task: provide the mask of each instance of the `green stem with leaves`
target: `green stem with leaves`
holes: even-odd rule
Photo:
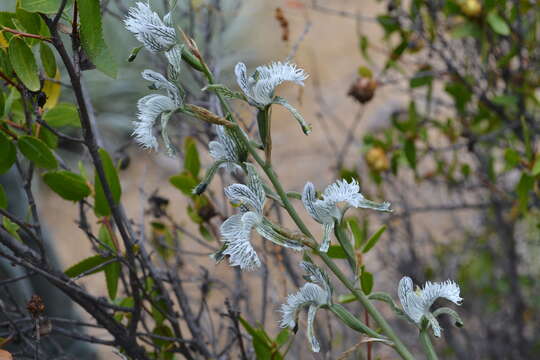
[[[227,119],[236,124],[235,130],[239,139],[242,141],[254,159],[263,170],[274,187],[286,210],[300,230],[314,242],[314,237],[302,220],[291,203],[277,176],[272,166],[261,158],[245,134],[240,128],[237,122],[233,117],[230,107],[223,95],[216,93]],[[351,291],[372,317],[388,338],[392,341],[394,348],[404,360],[414,360],[414,356],[409,351],[386,321],[382,315],[373,305],[365,294],[361,290],[357,289],[354,285],[331,259],[325,254],[313,248],[314,252],[319,256],[342,283]],[[207,65],[203,63],[203,71],[210,85],[215,84],[213,76]]]

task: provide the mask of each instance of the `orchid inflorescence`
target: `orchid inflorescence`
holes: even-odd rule
[[[231,115],[214,127],[217,138],[209,143],[210,156],[215,161],[209,168],[202,182],[192,190],[194,194],[200,194],[207,188],[218,169],[223,168],[229,173],[245,173],[246,184],[234,183],[224,188],[225,196],[239,210],[221,224],[220,231],[223,247],[212,257],[218,262],[227,257],[232,266],[238,266],[242,270],[255,270],[261,266],[261,260],[252,242],[252,233],[256,232],[263,238],[283,247],[304,252],[306,258],[310,248],[324,260],[331,244],[332,232],[343,244],[338,230],[343,222],[345,214],[350,208],[361,208],[391,213],[390,202],[378,203],[368,200],[362,195],[357,180],[338,180],[326,187],[320,196],[311,182],[306,183],[300,197],[307,213],[324,228],[320,245],[301,226],[302,234],[285,229],[270,220],[265,213],[266,197],[277,197],[262,180],[253,164],[248,161],[248,150],[262,167],[276,189],[275,178],[272,179],[273,170],[268,170],[270,153],[266,148],[270,144],[263,135],[270,106],[276,104],[286,107],[300,124],[304,133],[309,134],[311,127],[296,109],[284,99],[274,94],[277,86],[287,81],[303,86],[308,76],[305,71],[292,63],[275,62],[267,66],[259,66],[252,75],[247,75],[247,66],[243,63],[238,63],[234,70],[241,93],[237,93],[221,85],[210,83],[204,90],[213,90],[220,95],[243,100],[256,109],[263,120],[259,124],[259,132],[267,159],[266,164],[256,157],[252,143],[248,136],[233,120]],[[184,103],[184,91],[178,82],[184,48],[178,38],[169,12],[163,19],[145,3],[139,2],[129,12],[125,25],[151,53],[163,53],[168,60],[169,68],[166,75],[150,70],[143,71],[142,77],[152,83],[150,88],[165,93],[148,95],[139,100],[137,119],[134,125],[134,138],[144,147],[158,150],[158,143],[153,131],[154,126],[160,118],[163,141],[169,155],[174,152],[166,132],[167,122],[175,112],[192,113],[193,105],[189,108]],[[307,335],[313,351],[318,352],[321,347],[314,333],[314,321],[316,313],[320,308],[337,308],[332,303],[333,288],[329,276],[310,260],[301,262],[301,266],[306,272],[306,283],[296,292],[289,295],[280,309],[281,315],[280,326],[297,330],[300,310],[308,308]],[[423,289],[414,290],[412,280],[405,276],[399,283],[398,294],[403,310],[393,305],[394,310],[424,331],[430,326],[437,337],[441,336],[441,328],[436,318],[442,314],[450,315],[460,325],[461,321],[455,311],[448,308],[440,308],[431,313],[430,308],[437,298],[445,298],[459,305],[462,301],[458,285],[451,281],[440,283],[427,282]],[[409,359],[410,354],[390,329],[386,328],[385,333],[376,340],[391,344],[404,358]],[[365,325],[357,326],[358,320],[347,314],[340,319],[354,318],[351,327],[365,333]],[[294,210],[287,206],[288,199],[281,190],[281,203],[292,217]],[[356,290],[355,295],[359,301],[370,301],[366,295]],[[339,279],[347,285],[347,281],[337,269],[330,267]],[[394,304],[389,294],[378,298]],[[378,336],[376,332],[369,330],[369,336]],[[349,282],[350,288],[359,286]],[[358,279],[357,268],[354,279]]]

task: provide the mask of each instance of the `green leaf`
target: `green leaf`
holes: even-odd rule
[[[512,148],[507,148],[504,153],[504,157],[506,164],[505,168],[507,169],[511,169],[515,167],[519,164],[520,160],[520,155],[518,151]]]
[[[20,8],[30,12],[40,12],[46,14],[56,14],[63,0],[19,0],[19,4]],[[72,4],[72,0],[68,0],[68,4]]]
[[[105,273],[106,283],[109,297],[112,301],[117,297],[118,284],[121,271],[121,264],[116,261],[112,263],[105,266]]]
[[[265,333],[263,329],[258,328],[254,328],[245,320],[241,317],[239,317],[239,321],[246,330],[252,337],[252,341],[256,356],[257,360],[265,360],[276,359],[276,354],[272,354],[272,345],[267,334]]]
[[[165,337],[174,337],[174,334],[171,328],[165,325],[159,325],[153,330],[153,334]],[[172,341],[162,339],[160,338],[152,338],[153,343],[158,347],[164,347],[172,343],[170,342]]]
[[[48,77],[53,78],[55,77],[57,71],[57,67],[55,58],[54,54],[49,46],[44,43],[46,42],[40,42],[40,56],[43,67]]]
[[[22,240],[18,234],[19,226],[6,217],[3,217],[2,224],[6,231],[9,233],[19,241],[22,242]]]
[[[280,347],[284,345],[287,341],[289,338],[290,334],[289,330],[285,328],[279,332],[275,339],[275,341]]]
[[[47,145],[42,141],[35,137],[29,136],[20,136],[18,140],[17,144],[22,154],[36,165],[36,166],[47,169],[54,169],[58,167],[58,163],[55,157]]]
[[[367,271],[363,270],[362,269],[361,278],[360,276],[361,287],[363,292],[368,295],[370,294],[373,288],[373,274]]]
[[[400,25],[398,19],[392,16],[388,15],[381,15],[376,18],[379,23],[383,28],[385,32],[385,36],[387,36],[396,31],[400,29]]]
[[[190,173],[182,172],[181,174],[175,175],[169,178],[169,182],[183,193],[188,196],[192,196],[192,190],[197,186],[197,182]]]
[[[13,68],[18,77],[25,86],[27,88],[31,91],[36,91],[40,90],[41,86],[38,69],[33,53],[26,43],[21,38],[13,37],[10,42],[9,49],[8,47],[10,61]]]
[[[192,137],[186,137],[184,144],[184,169],[191,173],[194,179],[197,179],[200,169],[200,160],[195,141]]]
[[[486,19],[489,24],[495,33],[505,36],[508,36],[510,33],[510,28],[503,18],[498,15],[496,11],[491,11],[488,15]]]
[[[343,248],[339,245],[331,245],[328,250],[327,254],[330,258],[341,259],[345,259],[348,257],[347,256]]]
[[[540,173],[540,156],[535,162],[533,167],[532,170],[532,175],[535,176],[539,175]]]
[[[41,18],[38,14],[26,11],[18,7],[16,10],[15,17],[11,19],[17,30],[28,33],[33,34],[45,36],[50,36],[48,29]],[[25,42],[32,48],[36,43],[40,42],[40,40],[26,37],[28,38],[24,38]]]
[[[433,80],[433,76],[430,71],[429,69],[423,69],[423,70],[417,72],[410,80],[410,88],[415,88],[424,86],[428,85],[432,85],[431,84]]]
[[[99,0],[86,0],[84,1],[77,1],[80,19],[80,30],[82,46],[94,65],[102,72],[115,79],[117,72],[117,65],[111,54],[103,36],[102,20]]]
[[[2,132],[0,132],[0,154],[2,154],[0,157],[0,174],[7,172],[16,161],[16,147],[6,135]]]
[[[50,188],[64,199],[72,201],[79,201],[90,195],[91,190],[87,184],[86,179],[80,175],[68,171],[62,170],[60,171],[49,172],[43,175],[43,180]]]
[[[371,78],[373,77],[373,74],[372,70],[365,66],[359,66],[358,71],[358,75],[362,77]]]
[[[78,111],[76,106],[72,104],[66,103],[60,103],[53,108],[46,112],[42,119],[52,127],[62,127],[64,126],[81,127],[80,122]]]
[[[8,203],[8,199],[6,194],[2,185],[0,183],[0,208],[5,209],[7,209]]]
[[[68,276],[72,278],[76,277],[84,273],[89,272],[85,275],[89,275],[104,271],[104,267],[101,267],[90,272],[89,271],[95,268],[111,259],[107,257],[103,257],[99,255],[94,255],[83,260],[73,265],[63,272]]]
[[[364,234],[358,223],[357,219],[353,217],[347,219],[346,220],[353,235],[354,239],[354,244],[355,249],[359,249],[361,246],[365,238]]]
[[[99,153],[104,170],[106,179],[110,189],[114,203],[119,203],[121,196],[121,187],[118,173],[110,156],[104,149],[100,148]],[[95,177],[95,195],[94,212],[99,217],[111,215],[111,211],[102,185],[96,170]]]
[[[517,185],[516,190],[518,197],[519,205],[519,209],[524,212],[527,208],[529,199],[529,192],[533,189],[534,185],[534,178],[526,173],[522,173],[520,180]]]
[[[376,244],[379,240],[381,236],[385,231],[387,229],[387,225],[383,225],[380,229],[367,240],[366,244],[362,250],[363,253],[366,253],[370,251]]]
[[[452,37],[457,39],[465,37],[471,37],[480,38],[482,33],[480,28],[476,23],[470,22],[465,22],[465,23],[458,25],[452,30],[450,34]]]
[[[416,149],[415,144],[413,139],[407,139],[404,144],[404,151],[407,161],[412,169],[416,169]]]

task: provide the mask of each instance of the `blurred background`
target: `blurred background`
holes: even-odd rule
[[[540,250],[538,132],[540,125],[540,51],[538,47],[540,8],[535,0],[363,1],[253,0],[180,0],[174,16],[187,34],[193,37],[221,83],[238,91],[232,68],[241,60],[251,73],[256,66],[290,59],[310,75],[304,88],[284,84],[277,92],[290,101],[314,127],[311,135],[305,136],[287,110],[272,107],[273,163],[286,190],[301,192],[307,180],[321,189],[339,178],[358,179],[363,195],[375,201],[391,201],[394,212],[382,215],[365,210],[348,213],[364,238],[384,224],[388,227],[375,248],[361,258],[366,270],[374,274],[373,291],[388,291],[397,301],[397,283],[404,274],[419,283],[452,279],[460,285],[464,302],[458,309],[466,325],[461,329],[443,321],[443,337],[435,341],[443,359],[532,359],[540,356]],[[159,55],[142,51],[132,63],[126,60],[137,42],[122,24],[132,1],[103,0],[106,40],[119,64],[116,80],[92,69],[84,73],[85,83],[92,101],[102,144],[122,165],[123,204],[139,230],[157,243],[174,238],[183,257],[178,265],[196,307],[203,303],[208,314],[203,327],[222,323],[224,296],[231,298],[244,317],[252,324],[259,323],[270,335],[279,333],[277,308],[302,282],[297,264],[300,258],[257,238],[255,245],[262,255],[263,269],[252,273],[240,273],[225,262],[216,264],[207,256],[220,247],[216,230],[227,211],[222,186],[236,181],[221,172],[210,187],[208,198],[215,216],[205,216],[209,204],[201,204],[172,185],[169,178],[182,172],[186,141],[196,144],[203,169],[211,164],[207,144],[215,135],[212,128],[185,116],[173,118],[170,134],[180,153],[175,157],[138,148],[131,137],[138,99],[150,92],[139,73],[146,68],[166,69],[166,61]],[[93,254],[92,246],[77,224],[79,206],[60,199],[44,185],[37,183],[41,214],[62,267],[67,267]],[[322,349],[319,355],[309,352],[301,329],[286,358],[296,359],[365,359],[367,353],[358,336],[323,314],[317,327]],[[213,100],[199,90],[205,85],[188,68],[182,75],[190,102],[213,108]],[[254,112],[247,105],[233,102],[235,111],[249,133],[256,136]],[[414,349],[417,330],[385,310]],[[75,165],[84,155],[78,147],[60,142],[60,154]],[[101,277],[91,276],[81,281],[98,296],[107,294]],[[314,229],[320,228],[296,202],[301,217]],[[292,229],[293,223],[271,208],[270,215]],[[163,15],[168,2],[152,0],[151,4]],[[101,359],[113,356],[108,348],[96,346]],[[376,356],[389,360],[393,355],[373,346]],[[68,87],[61,94],[61,102],[74,101]],[[12,11],[15,1],[9,0],[1,5],[4,11]],[[227,333],[227,326],[217,326],[211,331]]]

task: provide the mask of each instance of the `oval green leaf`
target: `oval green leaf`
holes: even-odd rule
[[[64,274],[72,278],[76,277],[84,273],[88,273],[84,275],[90,275],[104,270],[104,266],[97,269],[93,269],[107,261],[111,259],[107,257],[103,257],[99,255],[95,255],[87,258],[73,265],[64,272]]]
[[[61,6],[62,0],[19,0],[19,4],[20,8],[30,12],[38,12],[46,14],[56,14]],[[65,9],[72,3],[72,0],[68,0]]]
[[[70,201],[79,201],[90,195],[91,191],[86,181],[82,176],[65,170],[50,172],[43,175],[44,182],[55,192],[63,198]]]
[[[16,160],[16,147],[4,133],[0,132],[0,174],[7,172],[9,170]]]
[[[11,64],[18,77],[25,86],[27,88],[31,91],[38,91],[41,87],[38,69],[34,56],[31,50],[21,38],[14,37],[10,42],[8,50]]]
[[[40,56],[43,67],[48,77],[53,78],[55,77],[57,70],[56,60],[53,52],[49,46],[44,43],[46,42],[40,42]]]
[[[118,174],[110,155],[103,149],[99,149],[99,154],[104,170],[106,179],[114,201],[116,203],[120,202],[121,192],[121,187]],[[95,176],[95,198],[94,211],[97,216],[101,217],[110,215],[111,211],[101,182],[96,171]]]
[[[43,118],[50,126],[55,127],[61,127],[65,126],[80,127],[80,120],[77,108],[75,105],[67,103],[60,103],[53,108],[46,112]]]
[[[386,225],[383,225],[378,231],[369,238],[365,246],[363,248],[361,252],[366,253],[372,249],[376,244],[379,240],[381,236],[385,231],[387,229]]]
[[[494,11],[489,13],[487,17],[487,21],[495,33],[505,36],[508,36],[510,33],[510,28],[503,18]]]
[[[54,169],[58,167],[58,163],[55,157],[47,145],[42,141],[37,138],[30,136],[21,136],[18,140],[17,144],[22,154],[36,165],[36,166],[47,169]]]

